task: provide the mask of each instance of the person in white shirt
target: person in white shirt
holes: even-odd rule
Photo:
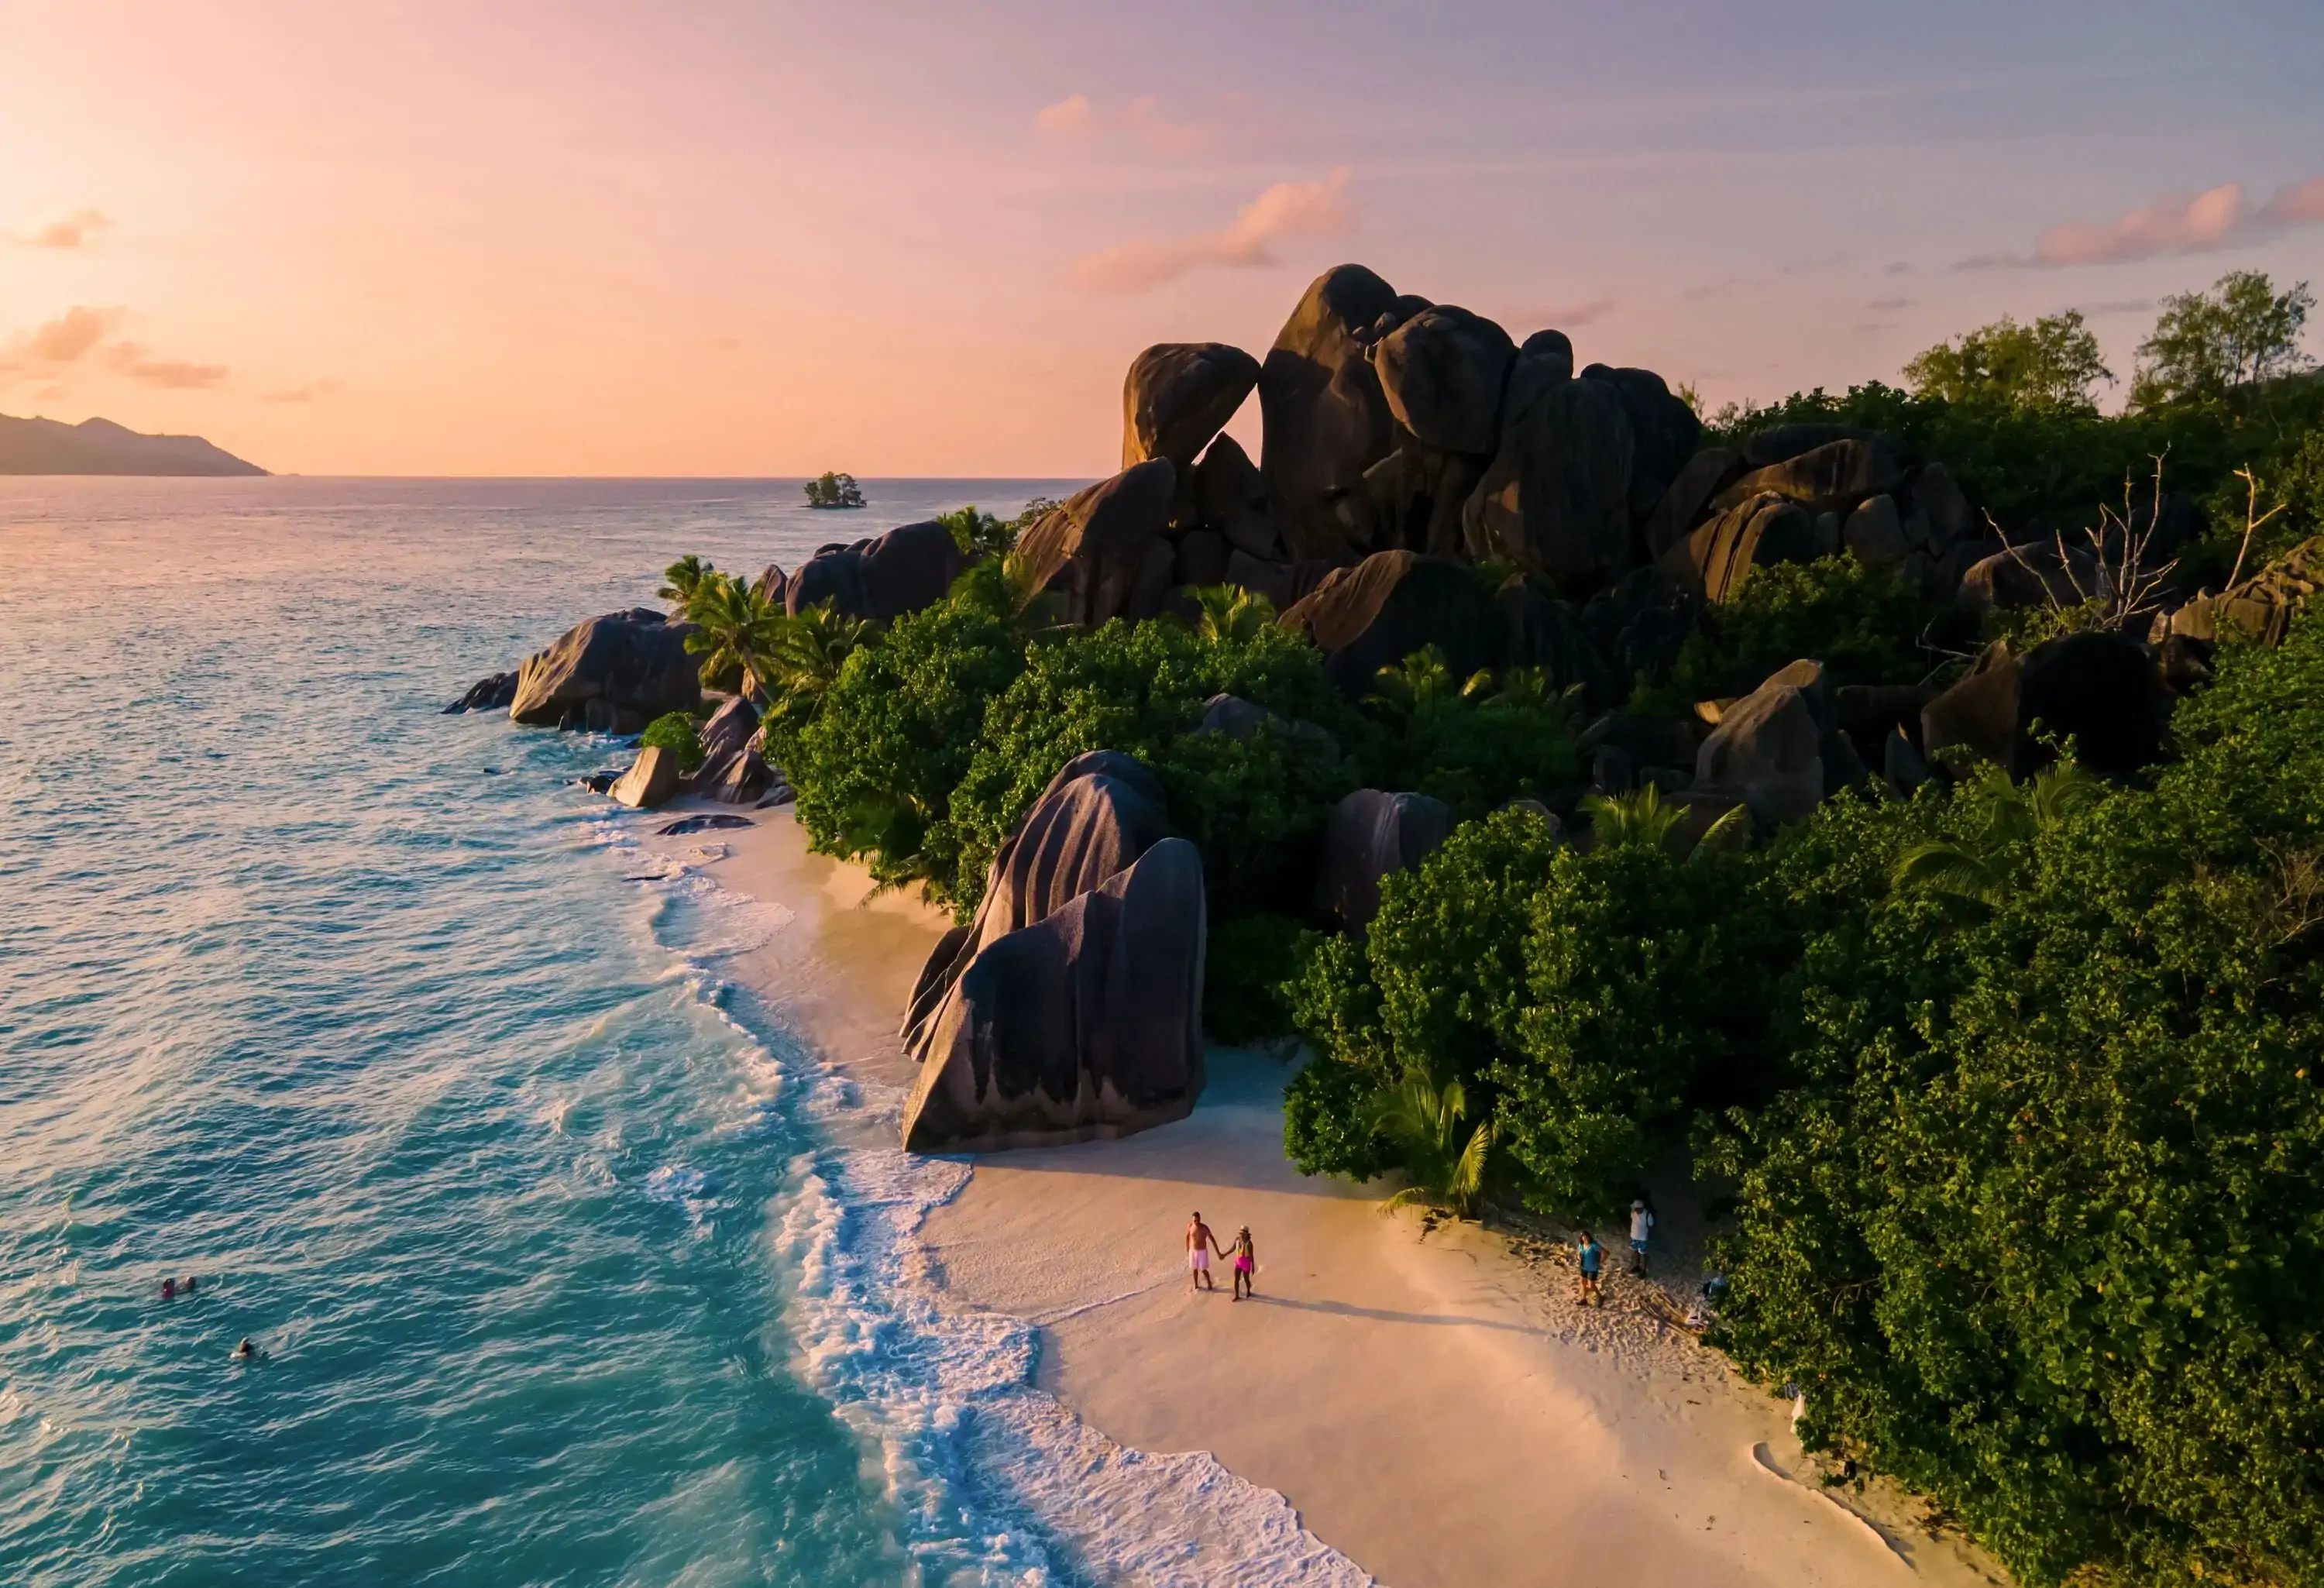
[[[1631,1272],[1643,1277],[1647,1271],[1649,1234],[1655,1219],[1643,1200],[1633,1201],[1630,1211],[1629,1234],[1631,1251]]]

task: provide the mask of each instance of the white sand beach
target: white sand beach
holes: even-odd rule
[[[1998,1569],[1957,1539],[1929,1537],[1908,1498],[1887,1492],[1833,1494],[1807,1481],[1785,1402],[1737,1378],[1613,1261],[1603,1309],[1576,1308],[1564,1251],[1519,1236],[1378,1210],[1382,1189],[1299,1177],[1282,1154],[1280,1098],[1288,1066],[1268,1055],[1214,1049],[1204,1099],[1189,1119],[1124,1140],[980,1156],[967,1187],[924,1226],[933,1266],[954,1305],[1011,1313],[1040,1327],[1038,1383],[1112,1441],[1144,1453],[1207,1451],[1236,1476],[1285,1495],[1308,1530],[1395,1588],[1487,1583],[1583,1585],[1964,1584],[2002,1581]],[[946,923],[938,913],[896,893],[872,897],[861,870],[810,854],[788,812],[759,811],[753,827],[655,843],[692,855],[720,885],[790,909],[793,923],[733,966],[824,1058],[888,1094],[910,1078],[894,1030],[921,962]],[[1180,1235],[1196,1208],[1225,1241],[1248,1223],[1259,1250],[1258,1297],[1236,1304],[1226,1291],[1191,1293]],[[1689,1231],[1673,1233],[1671,1295],[1692,1288]],[[861,1122],[866,1140],[898,1128],[892,1113],[867,1105]]]

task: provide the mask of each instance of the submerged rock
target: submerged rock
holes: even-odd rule
[[[457,700],[443,708],[443,715],[505,708],[513,704],[519,675],[513,671],[487,675],[474,685]]]
[[[749,818],[739,815],[714,813],[684,817],[656,829],[659,836],[669,836],[690,835],[702,832],[749,827],[756,825]]]

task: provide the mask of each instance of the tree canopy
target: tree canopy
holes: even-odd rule
[[[2078,309],[2021,324],[2009,316],[1924,351],[1905,365],[1902,375],[1914,393],[1956,402],[1987,402],[2016,408],[2095,411],[2094,386],[2116,379],[2103,361],[2098,344]]]

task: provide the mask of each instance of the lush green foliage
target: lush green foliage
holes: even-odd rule
[[[1019,528],[1017,522],[1005,522],[971,504],[952,512],[939,515],[936,522],[945,526],[962,552],[973,559],[1004,555],[1014,548]]]
[[[1412,1075],[1374,1099],[1369,1113],[1375,1132],[1395,1145],[1409,1183],[1385,1200],[1384,1209],[1420,1203],[1465,1217],[1472,1214],[1482,1193],[1496,1130],[1491,1119],[1472,1123],[1466,1088],[1459,1079],[1437,1085],[1423,1075]]]
[[[1243,641],[1209,639],[1174,623],[1115,623],[1090,631],[1066,631],[1030,649],[1023,672],[988,707],[966,771],[951,796],[948,821],[958,864],[946,887],[959,909],[972,911],[1001,842],[1062,764],[1088,750],[1112,749],[1137,756],[1154,768],[1167,792],[1174,824],[1202,848],[1216,913],[1231,915],[1268,906],[1302,847],[1317,835],[1330,803],[1354,785],[1330,734],[1298,731],[1293,723],[1344,724],[1350,714],[1323,674],[1320,657],[1304,637],[1269,623]],[[1283,720],[1245,738],[1194,734],[1208,697],[1231,693],[1274,712]]]
[[[1290,1034],[1293,1023],[1283,989],[1297,971],[1305,940],[1314,936],[1289,916],[1265,912],[1213,920],[1210,923],[1205,967],[1204,1022],[1211,1039],[1230,1045],[1247,1045],[1272,1040]]]
[[[1914,393],[1956,403],[1987,402],[2018,409],[2094,410],[2093,387],[2115,378],[2104,365],[2098,344],[2077,309],[2042,318],[2022,327],[2010,316],[1927,350],[1906,364],[1902,375]]]
[[[1811,1436],[1874,1463],[1950,1505],[2028,1582],[2288,1583],[2324,1573],[2324,1196],[2323,977],[2312,929],[2324,917],[2324,629],[2302,623],[2282,651],[2228,652],[2216,687],[2179,710],[2180,759],[2151,790],[2099,790],[2067,773],[2015,790],[1994,781],[1904,806],[1835,801],[1771,860],[1771,887],[1806,937],[1779,997],[1783,1046],[1800,1082],[1767,1108],[1735,1114],[1711,1160],[1740,1182],[1725,1343],[1748,1369],[1808,1388]]]
[[[1776,669],[1799,658],[1820,659],[1835,684],[1915,683],[1929,673],[1934,659],[1927,641],[1941,614],[1918,588],[1894,573],[1868,566],[1849,555],[1803,564],[1775,564],[1755,569],[1733,600],[1705,614],[1702,629],[1686,642],[1673,667],[1669,686],[1686,700],[1722,698],[1748,693]]]
[[[1514,799],[1560,799],[1579,779],[1579,761],[1569,729],[1572,700],[1549,692],[1540,669],[1517,669],[1498,677],[1485,670],[1456,680],[1440,651],[1431,646],[1379,672],[1368,703],[1382,730],[1365,736],[1367,771],[1374,786],[1413,789],[1444,801],[1460,818],[1478,817]]]
[[[954,789],[967,770],[987,706],[1025,668],[1025,639],[1009,620],[979,600],[955,598],[899,619],[883,637],[852,650],[806,722],[770,721],[768,751],[798,791],[798,816],[820,850],[865,861],[883,883],[927,882],[940,898],[948,895],[962,863],[947,813]]]
[[[805,488],[808,505],[812,508],[835,509],[862,508],[867,504],[859,485],[853,475],[843,472],[827,471],[817,478],[808,481]]]
[[[2224,398],[2303,367],[2308,361],[2301,351],[2301,337],[2315,299],[2304,282],[2279,293],[2265,273],[2248,270],[2227,272],[2209,290],[2166,297],[2154,330],[2138,349],[2140,364],[2132,389],[2132,405],[2146,409]]]
[[[673,562],[664,570],[663,582],[657,591],[657,598],[668,604],[674,617],[687,617],[699,592],[716,571],[710,563],[697,555],[688,554]]]
[[[1459,1079],[1490,1118],[1522,1195],[1543,1209],[1604,1215],[1629,1198],[1637,1176],[1685,1131],[1694,1109],[1757,1094],[1766,1082],[1760,1032],[1766,1006],[1762,966],[1774,928],[1755,901],[1747,863],[1712,847],[1684,857],[1662,840],[1601,843],[1585,853],[1563,845],[1538,814],[1513,808],[1463,826],[1417,870],[1384,880],[1380,909],[1361,943],[1339,937],[1316,944],[1292,990],[1295,1015],[1327,1065],[1355,1071],[1363,1085],[1328,1072],[1304,1089],[1292,1153],[1306,1169],[1356,1173],[1407,1162],[1364,1111],[1415,1075],[1437,1085]]]
[[[741,578],[705,568],[686,605],[686,615],[698,629],[685,639],[686,651],[705,657],[699,669],[705,683],[733,683],[746,694],[756,694],[773,669],[773,660],[786,620],[779,606],[762,596]]]
[[[681,772],[690,773],[698,769],[705,760],[705,753],[694,719],[687,713],[680,711],[665,714],[650,723],[640,737],[641,748],[658,747],[669,749],[676,754]]]

